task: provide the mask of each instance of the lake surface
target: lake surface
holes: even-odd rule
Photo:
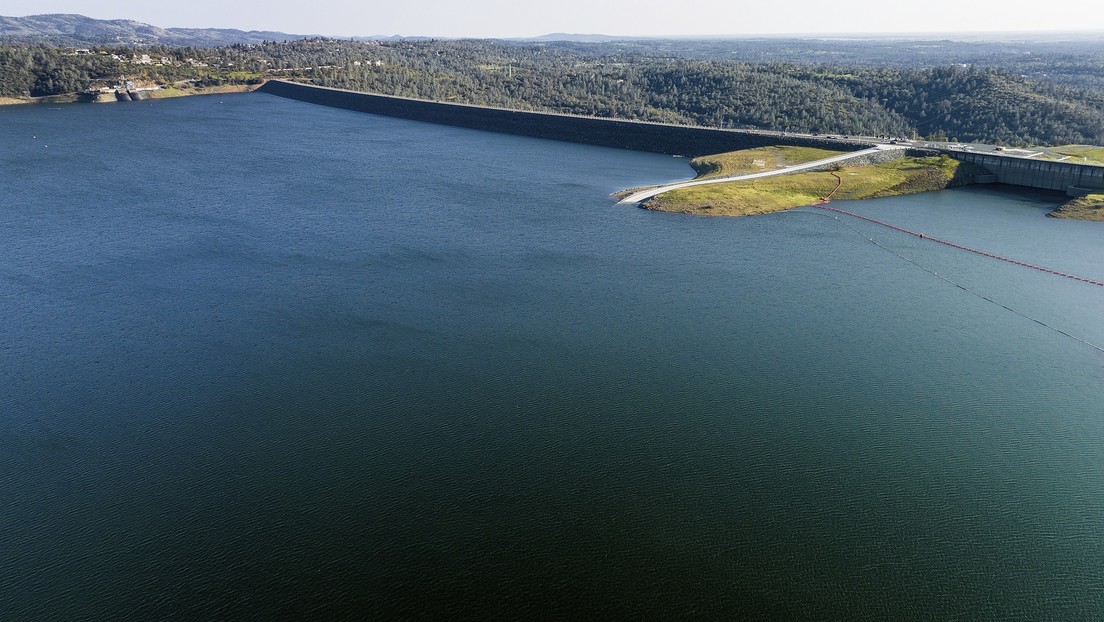
[[[0,620],[458,618],[1104,619],[1104,352],[1104,290],[812,210],[740,219],[687,217],[616,206],[607,195],[624,187],[691,177],[686,160],[400,121],[253,94],[114,105],[0,109]],[[933,236],[1104,281],[1104,225],[1043,218],[1060,198],[976,188],[837,205]]]

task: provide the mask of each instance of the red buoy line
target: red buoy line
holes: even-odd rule
[[[942,244],[954,248],[966,251],[997,260],[1086,283],[1096,286],[1104,287],[1104,282],[1102,282],[1079,276],[1005,257],[951,242],[932,237],[875,219],[836,208],[826,206],[827,200],[814,203],[810,206],[820,209],[834,212],[872,223],[913,236]]]
[[[965,292],[978,297],[1025,319],[1103,353],[1104,348],[1055,326],[1021,312],[982,293],[969,288],[921,264],[882,244],[858,229],[830,214],[822,214],[846,226],[873,244],[945,282]],[[810,205],[823,210],[840,213],[923,238],[928,239],[973,252],[1048,272],[1065,275],[1048,269],[1006,259],[933,238],[873,219],[835,208],[828,208],[823,206],[827,198]],[[795,210],[786,213],[801,213],[816,214],[813,212],[803,212]],[[1092,280],[1078,279],[1097,285],[1102,285]]]

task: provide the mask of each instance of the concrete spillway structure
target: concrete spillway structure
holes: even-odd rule
[[[634,121],[468,105],[365,93],[321,87],[271,79],[257,90],[262,92],[312,103],[381,115],[489,131],[587,144],[677,155],[695,156],[775,145],[807,146],[844,151],[855,151],[872,147],[871,142],[752,130],[737,130]]]
[[[990,172],[998,183],[1061,191],[1073,196],[1080,196],[1090,192],[1104,190],[1104,167],[1093,165],[1032,159],[1001,155],[952,151],[947,151],[948,155],[958,160],[975,164]]]

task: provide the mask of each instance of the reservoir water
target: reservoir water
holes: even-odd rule
[[[812,210],[738,219],[686,217],[617,206],[607,196],[623,187],[689,178],[682,159],[419,124],[251,94],[101,106],[19,107],[0,112],[0,620],[557,618],[900,619],[1104,619],[1104,351],[1104,290]],[[1060,198],[974,188],[837,205],[939,238],[1104,281],[1104,225],[1044,218]]]

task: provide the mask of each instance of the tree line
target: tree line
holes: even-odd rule
[[[164,47],[101,47],[82,54],[50,46],[0,45],[0,96],[47,95],[84,90],[121,77],[162,82],[193,80],[203,84],[256,82],[266,77],[282,77],[328,86],[445,101],[656,121],[786,131],[953,139],[1015,145],[1087,143],[1104,144],[1104,90],[1092,87],[1099,70],[1092,58],[1081,69],[1086,79],[1047,81],[997,67],[961,63],[935,66],[879,66],[869,63],[839,64],[814,62],[725,60],[714,54],[671,53],[671,43],[660,49],[624,44],[527,44],[485,40],[356,42],[320,38],[211,48]],[[1077,59],[1065,54],[1058,65],[1065,76],[1077,71]],[[141,53],[170,62],[141,65],[128,61]]]

